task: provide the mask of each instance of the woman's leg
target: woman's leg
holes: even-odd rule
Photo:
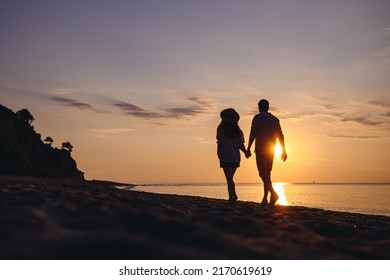
[[[237,168],[233,167],[224,167],[223,169],[227,183],[229,196],[229,202],[234,203],[237,199],[236,191],[235,190],[234,175],[236,171]]]

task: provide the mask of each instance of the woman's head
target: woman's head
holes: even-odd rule
[[[239,136],[241,131],[238,125],[238,122],[240,118],[239,114],[233,109],[232,108],[228,108],[221,111],[220,116],[222,120],[218,128],[223,130],[225,133],[227,137],[232,138],[237,137]]]
[[[240,118],[239,114],[232,108],[228,108],[221,111],[220,116],[222,120],[222,122],[229,124],[233,124],[238,123],[238,122]]]

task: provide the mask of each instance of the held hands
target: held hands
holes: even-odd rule
[[[246,149],[245,156],[248,160],[250,156],[251,157],[252,154],[250,150],[248,149],[247,151]]]
[[[287,154],[285,150],[284,149],[281,155],[281,159],[284,163],[286,161],[288,157]],[[248,160],[250,158],[252,154],[250,150],[249,149],[245,151],[245,156]]]

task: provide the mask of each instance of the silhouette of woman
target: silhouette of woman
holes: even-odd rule
[[[234,179],[234,175],[237,169],[240,165],[240,150],[244,153],[246,157],[250,157],[250,152],[247,151],[244,145],[244,135],[238,124],[240,117],[238,113],[233,108],[229,108],[221,111],[220,116],[222,120],[217,129],[217,152],[220,162],[220,166],[223,170],[226,178],[229,196],[229,203],[234,203],[238,198],[236,194]]]

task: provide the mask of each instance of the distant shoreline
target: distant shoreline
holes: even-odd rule
[[[48,177],[37,177],[33,176],[15,175],[6,175],[0,174],[0,181],[2,180],[11,181],[30,182],[61,183],[59,182],[74,185],[97,186],[108,186],[106,187],[115,186],[136,186],[136,184],[117,182],[105,180],[98,180],[94,179],[90,180],[66,178]]]
[[[272,183],[282,183],[294,185],[294,184],[313,185],[311,184],[326,185],[324,184],[331,185],[348,185],[352,184],[361,185],[373,184],[378,185],[390,185],[390,182],[286,182],[276,181]],[[226,182],[183,182],[173,182],[175,183],[170,182],[167,182],[163,183],[137,183],[131,184],[129,185],[141,186],[146,185],[144,186],[163,185],[210,185],[215,184],[226,185]],[[262,182],[258,181],[260,182],[236,182],[236,186],[237,185],[255,184],[262,185]]]

